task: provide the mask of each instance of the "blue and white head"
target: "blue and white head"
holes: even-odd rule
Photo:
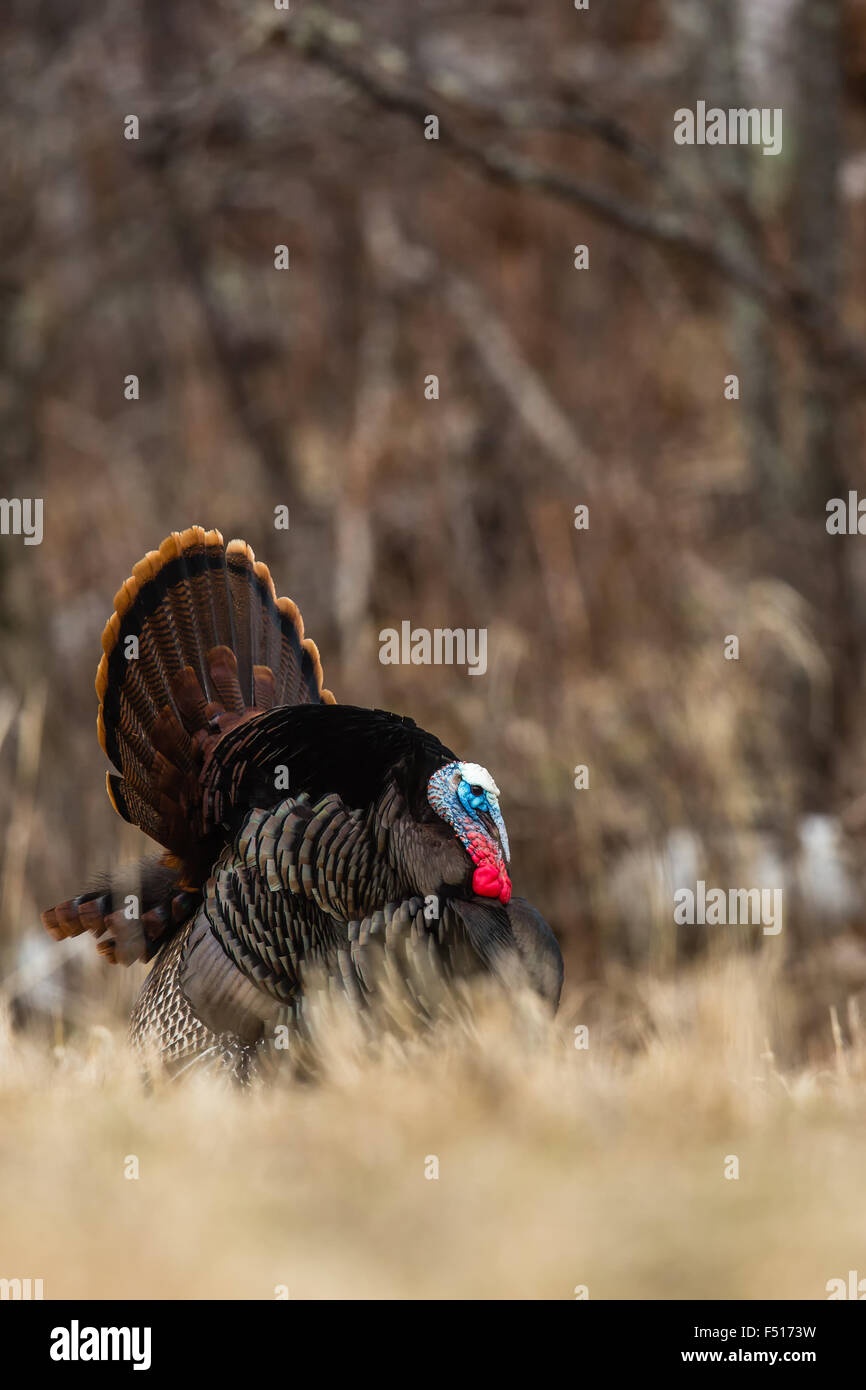
[[[429,780],[427,788],[428,801],[433,810],[452,827],[475,865],[472,883],[473,891],[482,896],[497,898],[507,904],[511,895],[511,883],[505,866],[510,857],[508,835],[499,805],[499,790],[487,769],[477,763],[454,761],[438,769]]]

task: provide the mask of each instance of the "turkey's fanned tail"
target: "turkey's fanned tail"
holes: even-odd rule
[[[108,773],[108,793],[118,813],[184,860],[213,828],[208,805],[201,795],[201,772],[224,733],[277,705],[335,703],[331,693],[323,688],[321,664],[315,642],[305,637],[302,617],[292,600],[277,597],[270,573],[244,541],[233,540],[225,547],[219,531],[193,527],[169,537],[135,566],[132,574],[115,597],[114,612],[103,633],[103,655],[95,681],[100,703],[97,725],[100,743],[120,775]]]

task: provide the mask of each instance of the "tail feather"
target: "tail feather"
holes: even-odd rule
[[[166,937],[195,911],[200,901],[200,894],[183,889],[179,882],[179,866],[167,855],[158,860],[148,860],[129,866],[106,878],[100,886],[43,912],[41,921],[56,941],[88,931],[97,938],[97,950],[112,963],[131,964],[134,960],[150,960]]]
[[[334,703],[334,696],[324,688],[317,646],[305,636],[301,615],[290,599],[278,598],[269,572],[244,541],[233,540],[225,547],[220,532],[194,527],[172,535],[140,561],[115,597],[115,610],[103,633],[103,655],[95,681],[100,703],[97,725],[101,745],[119,774],[108,774],[108,793],[119,815],[137,825],[172,852],[185,857],[213,828],[201,795],[200,773],[220,738],[232,728],[278,705]]]

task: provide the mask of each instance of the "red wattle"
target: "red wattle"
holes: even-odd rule
[[[511,884],[507,875],[494,861],[485,861],[476,867],[472,881],[473,891],[480,896],[488,896],[492,898],[498,898],[504,905],[510,900],[511,892]]]

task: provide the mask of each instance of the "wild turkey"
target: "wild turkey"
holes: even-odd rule
[[[299,1019],[307,973],[313,965],[360,999],[370,990],[369,950],[396,951],[408,939],[431,949],[446,971],[518,969],[555,1008],[562,984],[562,958],[551,930],[531,905],[511,895],[508,841],[495,783],[484,767],[463,760],[410,719],[380,710],[338,705],[323,684],[321,662],[294,603],[277,595],[269,572],[246,543],[197,527],[173,534],[138,564],[115,598],[96,681],[99,743],[119,773],[107,774],[108,795],[120,816],[141,828],[166,850],[160,858],[42,914],[45,926],[57,940],[91,930],[109,962],[154,961],[132,1016],[131,1041],[157,1050],[170,1065],[217,1054],[241,1059],[264,1046],[279,1019]]]

